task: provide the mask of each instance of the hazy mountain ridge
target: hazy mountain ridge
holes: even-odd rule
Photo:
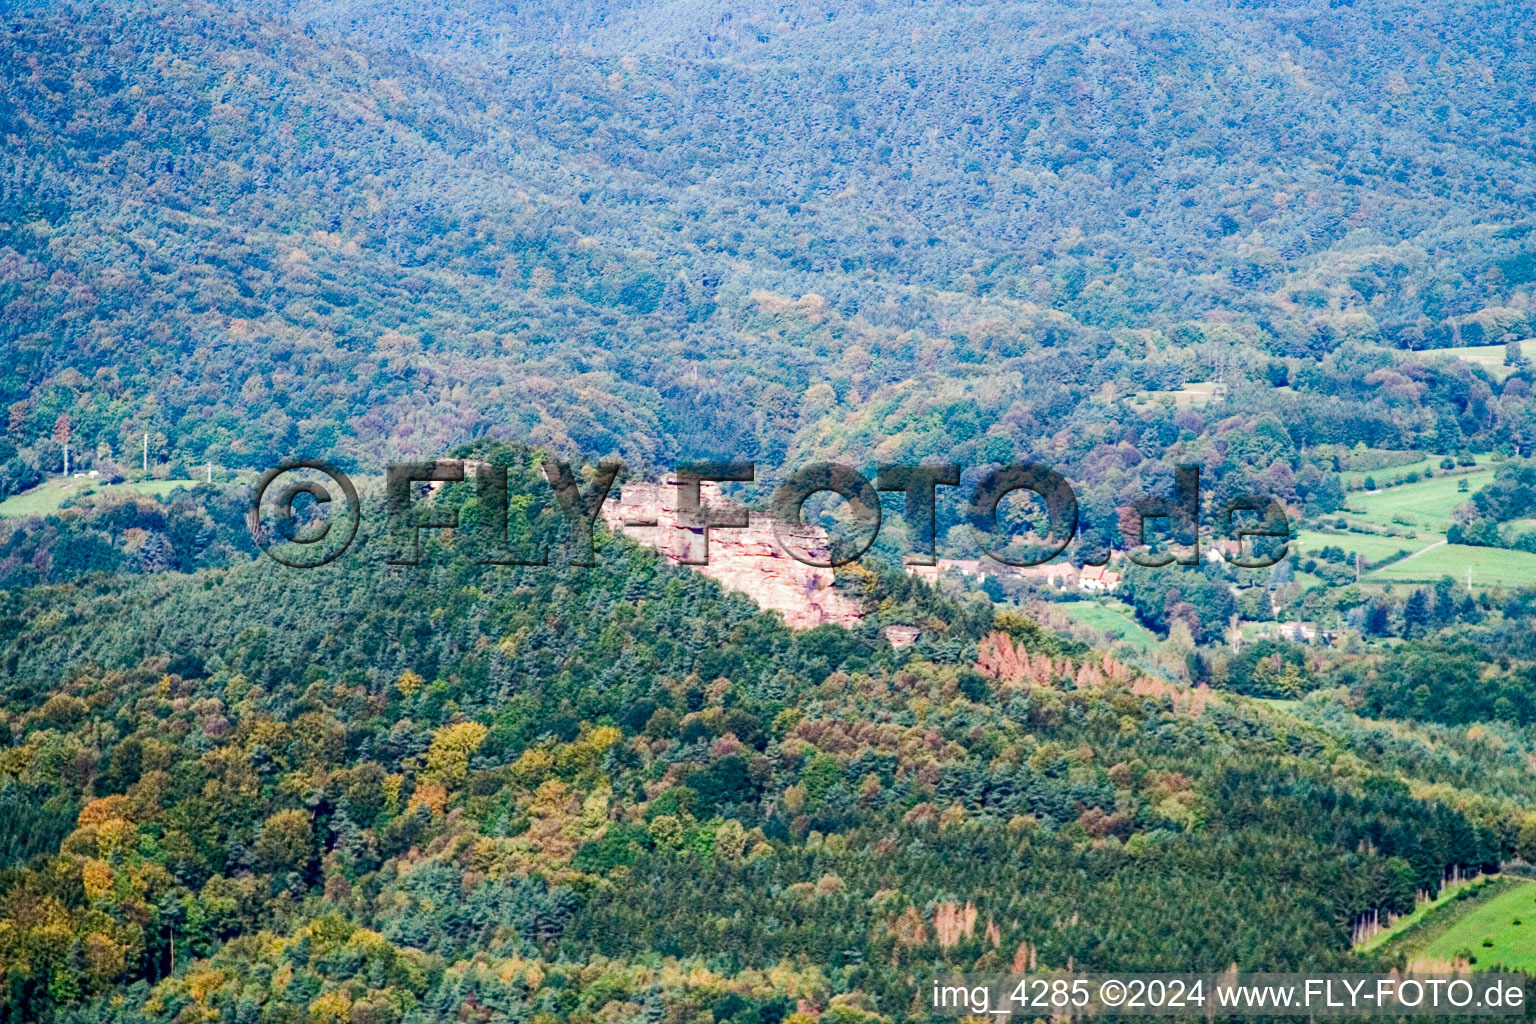
[[[17,142],[6,156],[5,294],[11,445],[29,448],[69,411],[92,448],[151,429],[165,452],[242,466],[298,445],[372,462],[390,451],[436,452],[484,431],[663,464],[698,446],[784,452],[804,425],[793,408],[818,376],[872,390],[838,350],[873,351],[875,381],[974,375],[978,360],[1062,347],[1102,354],[1109,330],[1134,364],[1183,323],[1201,336],[1227,320],[1255,353],[1314,358],[1349,338],[1414,346],[1452,343],[1469,313],[1492,341],[1529,313],[1529,62],[1519,57],[1524,26],[1500,8],[1469,8],[1450,52],[1439,39],[1451,16],[1392,6],[1333,10],[1305,24],[1297,13],[1136,7],[1110,28],[1071,6],[849,11],[742,41],[726,58],[649,56],[642,44],[679,22],[674,8],[641,8],[611,32],[637,45],[591,57],[544,21],[504,59],[454,40],[412,53],[398,23],[349,7],[343,36],[268,20],[259,8],[117,6],[16,14],[7,29],[4,116]],[[756,316],[752,291],[821,295],[851,326],[838,343],[797,341],[795,326]],[[981,336],[978,353],[945,352],[957,332]]]

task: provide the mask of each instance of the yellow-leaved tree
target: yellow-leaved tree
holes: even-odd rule
[[[444,787],[452,788],[461,785],[467,777],[470,758],[485,740],[489,730],[485,725],[472,721],[467,721],[444,726],[436,731],[427,755],[427,766],[423,777],[424,781],[441,783]]]

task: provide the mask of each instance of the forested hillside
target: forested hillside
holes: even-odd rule
[[[843,1022],[906,1016],[930,971],[942,968],[1278,969],[1362,965],[1348,950],[1351,927],[1363,913],[1407,910],[1445,878],[1536,853],[1529,739],[1506,731],[1381,731],[1330,711],[1299,715],[1149,680],[1107,656],[1064,645],[1016,613],[949,601],[905,580],[865,577],[864,599],[926,622],[923,642],[895,652],[876,628],[795,633],[704,579],[615,539],[603,539],[596,570],[487,569],[434,542],[428,567],[387,569],[364,557],[303,574],[264,560],[187,576],[124,577],[6,592],[4,603],[5,868],[0,874],[0,960],[10,1021],[438,1020],[477,1006],[490,1019],[687,1016],[772,1023],[807,1007]],[[476,499],[451,487],[437,498],[473,518]],[[531,472],[522,455],[506,453],[516,475]]]
[[[137,461],[144,432],[159,463],[261,468],[294,449],[369,466],[490,434],[658,466],[705,453],[757,458],[774,468],[811,454],[950,456],[970,464],[1028,454],[1062,464],[1158,474],[1184,430],[1217,445],[1267,411],[1304,443],[1437,448],[1531,443],[1528,370],[1506,380],[1410,351],[1528,336],[1533,276],[1529,24],[1509,5],[1354,4],[1326,10],[1126,3],[1121,18],[1067,5],[817,9],[578,5],[526,13],[459,5],[53,5],[17,8],[3,26],[0,114],[9,134],[0,181],[6,488],[19,491],[56,466],[67,434],[79,464]],[[1222,380],[1225,398],[1203,414],[1132,410],[1112,399],[1188,380]]]
[[[1536,525],[1528,495],[1536,446],[1536,182],[1532,21],[1519,5],[1495,2],[783,4],[776,3],[120,2],[9,3],[0,17],[0,1021],[33,1024],[555,1024],[875,1024],[927,1017],[921,990],[936,971],[1374,970],[1399,962],[1353,940],[1466,877],[1536,862]],[[943,488],[931,580],[902,571],[912,541],[892,508],[872,555],[835,574],[859,624],[803,631],[653,551],[599,528],[594,568],[481,566],[461,539],[504,518],[514,543],[560,542],[561,519],[541,467],[552,451],[582,469],[618,455],[635,481],[706,456],[756,461],[759,511],[773,483],[812,460],[961,462],[969,475],[1022,458],[1054,465],[1076,486],[1084,551],[1115,550],[1113,593],[996,569]],[[1272,569],[1124,564],[1136,500],[1170,493],[1175,465],[1199,466],[1204,524],[1236,493],[1273,494],[1291,514],[1290,554]],[[288,456],[330,459],[356,476],[365,498],[359,541],[334,564],[298,572],[260,556],[246,528],[252,479]],[[389,566],[380,474],[391,460],[451,456],[508,467],[509,507],[489,508],[470,482],[414,493],[421,508],[458,512],[460,536],[424,530],[422,566]]]

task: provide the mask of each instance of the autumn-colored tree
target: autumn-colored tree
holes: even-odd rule
[[[302,810],[292,809],[278,812],[266,819],[257,838],[255,850],[259,862],[266,870],[281,871],[302,871],[308,866],[315,853],[313,829],[310,816]]]
[[[461,785],[467,776],[470,758],[485,740],[489,729],[478,722],[466,721],[442,727],[435,733],[427,755],[427,765],[423,778],[451,788]]]

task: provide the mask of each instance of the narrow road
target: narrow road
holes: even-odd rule
[[[1423,554],[1435,548],[1448,544],[1447,540],[1443,539],[1405,557],[1396,564],[1400,564],[1418,557]]]

